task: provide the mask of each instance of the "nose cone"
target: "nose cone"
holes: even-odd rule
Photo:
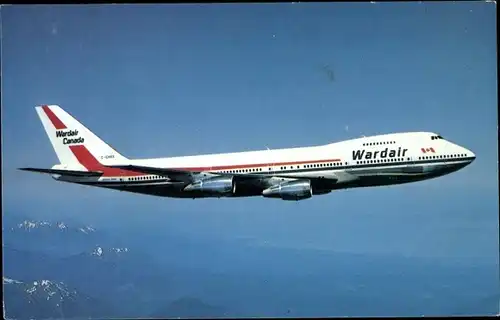
[[[470,157],[471,158],[471,162],[475,160],[476,159],[476,155],[472,152],[473,151],[467,150],[467,154],[469,158]]]
[[[469,164],[473,162],[476,158],[476,156],[473,152],[469,150],[464,148],[465,152],[465,154],[468,160],[469,160]]]

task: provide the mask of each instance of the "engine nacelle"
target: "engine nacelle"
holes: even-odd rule
[[[296,201],[311,198],[312,196],[312,191],[311,182],[308,180],[302,180],[300,181],[296,181],[288,182],[273,186],[263,191],[262,194],[264,197],[275,198],[280,198],[283,200],[291,200]]]
[[[234,181],[233,177],[214,177],[196,181],[186,186],[183,190],[190,192],[201,192],[211,194],[223,195],[228,194],[234,194],[236,191],[236,184]]]

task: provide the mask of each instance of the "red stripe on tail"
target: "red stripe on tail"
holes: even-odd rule
[[[103,172],[103,176],[136,176],[145,175],[143,173],[115,168],[110,168],[103,165],[94,157],[84,145],[74,145],[68,146],[77,159],[87,170],[92,171],[99,171]]]
[[[58,130],[67,128],[66,126],[54,113],[47,105],[42,106],[42,108],[45,113],[56,129]]]

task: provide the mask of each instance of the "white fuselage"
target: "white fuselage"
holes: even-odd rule
[[[424,132],[398,133],[359,138],[320,146],[204,155],[164,158],[128,160],[127,164],[139,166],[180,170],[193,172],[193,181],[217,177],[219,174],[249,177],[254,176],[259,178],[241,183],[247,185],[247,191],[242,194],[232,194],[229,196],[239,196],[260,195],[264,189],[280,183],[304,179],[312,179],[325,182],[325,186],[315,187],[318,194],[327,193],[335,189],[396,184],[418,181],[443,175],[457,170],[472,162],[475,156],[471,151],[448,141],[433,133]],[[128,191],[175,197],[195,197],[215,196],[211,194],[191,193],[182,190],[190,182],[176,183],[164,175],[156,174],[107,175],[97,178],[70,178],[57,176],[61,180],[80,183],[92,182],[92,185],[119,189]]]

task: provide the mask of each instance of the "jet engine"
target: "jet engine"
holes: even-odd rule
[[[233,179],[233,177],[215,177],[196,181],[186,186],[183,190],[190,192],[199,192],[218,195],[233,194],[236,192],[236,184]]]
[[[311,198],[312,196],[312,191],[311,182],[308,180],[302,180],[296,181],[288,182],[273,186],[263,191],[262,194],[264,197],[275,198],[280,198],[283,200],[289,200],[296,201]]]

